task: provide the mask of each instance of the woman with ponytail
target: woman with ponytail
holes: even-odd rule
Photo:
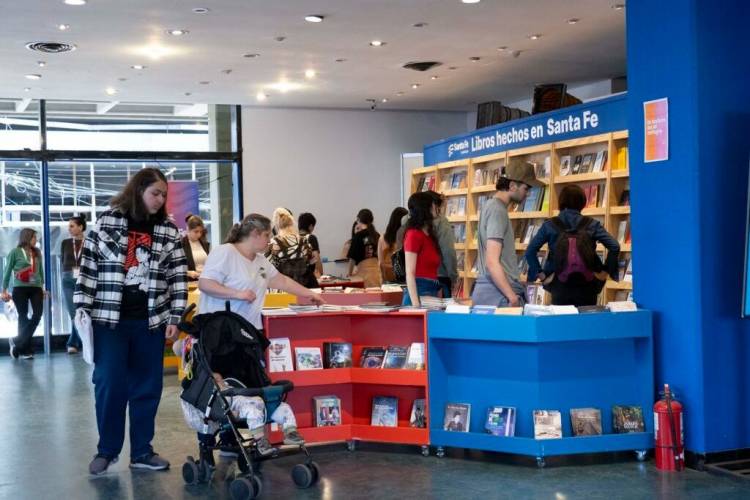
[[[278,214],[276,222],[278,232],[271,240],[267,256],[268,256],[272,265],[280,272],[298,283],[305,283],[308,265],[316,263],[312,247],[307,236],[300,235],[295,226],[294,220],[289,212],[284,209],[277,209],[274,214]]]
[[[380,235],[376,230],[373,224],[374,220],[373,213],[368,209],[362,209],[357,213],[355,233],[352,238],[350,247],[347,256],[349,260],[349,266],[348,275],[362,279],[365,287],[380,287],[382,283],[382,278],[379,264],[377,251]],[[354,271],[356,265],[356,274]]]
[[[199,278],[210,250],[210,246],[206,239],[206,229],[203,221],[198,215],[189,214],[185,219],[187,228],[187,232],[182,241],[188,268],[187,274],[190,281],[196,282]]]
[[[420,307],[420,296],[438,296],[442,287],[437,274],[441,261],[439,246],[434,232],[433,221],[436,216],[436,209],[432,197],[427,193],[419,192],[412,195],[408,200],[409,218],[403,244],[404,251],[407,289],[404,291],[403,304]]]

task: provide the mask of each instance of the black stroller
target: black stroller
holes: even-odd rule
[[[276,447],[271,455],[262,456],[257,450],[257,439],[243,437],[238,429],[247,427],[246,423],[233,415],[228,398],[236,396],[261,397],[265,402],[267,419],[286,398],[286,394],[294,388],[290,381],[279,381],[272,384],[264,368],[264,354],[269,342],[262,333],[241,316],[230,311],[227,302],[227,310],[195,316],[190,322],[184,321],[194,307],[187,309],[179,328],[194,338],[190,355],[192,362],[190,373],[183,381],[181,399],[201,411],[204,424],[213,423],[216,431],[204,436],[211,439],[199,441],[199,460],[189,456],[182,469],[184,482],[192,485],[210,482],[215,468],[213,450],[236,453],[239,473],[230,484],[230,493],[233,500],[253,499],[261,495],[262,485],[260,471],[263,461],[280,456]],[[319,480],[319,469],[304,444],[291,449],[305,453],[305,462],[294,466],[291,473],[295,486],[307,489]],[[214,371],[219,372],[231,388],[222,391],[213,376]]]

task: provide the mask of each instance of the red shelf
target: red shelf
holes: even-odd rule
[[[351,368],[351,379],[352,383],[365,384],[387,385],[410,386],[427,386],[427,375],[425,370],[386,369]]]
[[[295,387],[309,387],[321,385],[325,385],[346,384],[351,383],[351,369],[347,368],[335,369],[308,370],[287,372],[276,372],[270,373],[272,381],[284,380],[288,380],[294,383]]]
[[[357,439],[367,441],[408,444],[425,445],[429,445],[429,434],[428,429],[424,428],[398,427],[384,427],[365,425],[352,425],[352,439]]]

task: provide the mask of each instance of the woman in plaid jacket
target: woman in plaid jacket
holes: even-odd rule
[[[126,407],[130,417],[131,468],[162,470],[169,468],[169,462],[154,453],[151,444],[154,434],[154,422],[162,392],[165,337],[173,339],[178,335],[177,324],[187,302],[187,267],[179,231],[168,219],[165,208],[167,195],[167,179],[158,169],[145,168],[132,177],[121,193],[112,199],[111,208],[100,215],[95,228],[85,240],[74,300],[76,307],[89,314],[93,324],[94,340],[94,374],[97,424],[99,433],[98,451],[88,468],[91,474],[101,474],[117,459],[124,441]]]

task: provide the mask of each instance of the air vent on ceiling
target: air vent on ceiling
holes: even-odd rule
[[[26,44],[26,48],[30,50],[47,53],[61,53],[68,52],[72,51],[76,49],[76,45],[59,42],[31,42]]]
[[[425,61],[423,62],[410,62],[403,65],[403,68],[418,71],[424,72],[441,65],[441,62],[429,61]]]

